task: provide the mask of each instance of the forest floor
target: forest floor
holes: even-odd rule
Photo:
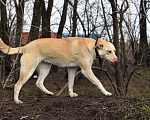
[[[66,88],[60,96],[47,96],[37,88],[35,84],[36,80],[32,78],[26,83],[22,89],[20,94],[20,98],[24,103],[20,105],[15,104],[13,100],[13,89],[7,89],[5,90],[1,89],[0,96],[0,120],[124,120],[128,119],[135,120],[150,120],[150,85],[149,80],[145,79],[144,80],[142,76],[143,81],[137,79],[141,77],[141,73],[137,72],[133,77],[133,79],[130,84],[129,87],[128,97],[124,98],[118,98],[113,91],[110,81],[101,73],[103,77],[99,78],[107,90],[113,93],[113,95],[109,97],[104,97],[99,90],[84,77],[79,78],[75,83],[74,90],[79,96],[75,98],[70,98],[67,93],[67,89]],[[66,72],[62,71],[62,74],[53,74],[53,76],[49,75],[45,81],[45,86],[50,90],[56,94],[60,91],[59,87],[61,88],[68,82],[64,77]]]

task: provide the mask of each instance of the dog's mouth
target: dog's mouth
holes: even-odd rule
[[[118,59],[113,59],[115,60],[111,61],[108,59],[106,59],[112,63],[118,63]]]
[[[118,63],[118,59],[115,59],[111,62],[114,63]]]

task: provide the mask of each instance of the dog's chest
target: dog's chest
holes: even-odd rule
[[[62,60],[56,61],[50,58],[47,58],[43,60],[44,62],[53,64],[60,67],[77,67],[78,65],[76,62],[72,61],[60,61]]]

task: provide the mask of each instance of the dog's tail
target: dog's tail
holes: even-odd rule
[[[8,54],[12,55],[11,54],[23,53],[23,47],[19,47],[15,48],[10,47],[3,42],[1,38],[0,39],[0,49],[3,53]]]

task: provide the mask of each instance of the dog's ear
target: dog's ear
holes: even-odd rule
[[[96,49],[102,49],[103,48],[103,44],[100,44],[96,46]]]

